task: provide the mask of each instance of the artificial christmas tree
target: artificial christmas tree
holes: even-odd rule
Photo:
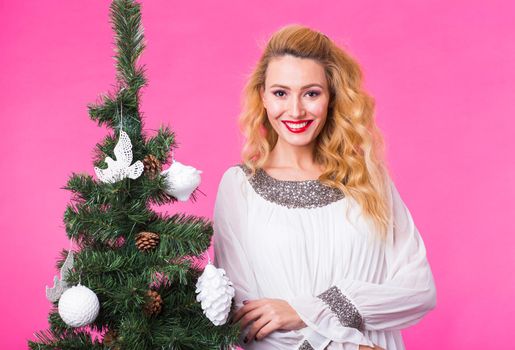
[[[96,146],[94,169],[98,179],[87,174],[73,173],[64,188],[72,192],[73,197],[64,214],[66,233],[78,246],[77,250],[63,250],[56,266],[61,270],[61,279],[55,279],[53,288],[47,288],[47,297],[54,304],[49,316],[49,329],[35,333],[38,341],[29,341],[30,349],[138,349],[231,349],[238,338],[239,326],[225,323],[228,307],[234,292],[222,269],[214,270],[211,266],[205,276],[202,269],[192,261],[191,257],[200,257],[209,247],[213,231],[211,222],[207,219],[180,214],[169,217],[151,210],[151,204],[161,205],[195,198],[201,171],[173,160],[168,170],[161,171],[176,146],[174,133],[167,127],[161,127],[155,136],[147,137],[144,132],[139,106],[139,90],[147,84],[143,67],[136,64],[145,46],[141,21],[140,3],[129,0],[114,0],[109,8],[116,44],[116,92],[102,97],[101,103],[88,105],[90,118],[102,126],[106,126],[112,133]],[[222,304],[212,302],[220,300],[220,293],[207,285],[206,281],[220,278],[224,298]],[[204,284],[211,289],[203,292]],[[102,339],[92,336],[99,333]],[[200,291],[202,298],[195,298]],[[212,320],[216,315],[216,325]]]

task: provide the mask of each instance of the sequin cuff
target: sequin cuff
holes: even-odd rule
[[[324,301],[329,307],[331,311],[335,314],[340,322],[343,326],[352,328],[361,329],[363,321],[362,317],[357,309],[354,305],[341,291],[337,286],[333,286],[322,293],[317,296],[317,297]]]
[[[301,344],[299,348],[297,349],[300,350],[314,350],[314,349],[311,345],[307,340],[304,340]]]

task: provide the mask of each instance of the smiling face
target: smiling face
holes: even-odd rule
[[[277,133],[281,142],[285,142],[294,146],[304,146],[313,143],[326,122],[329,102],[329,91],[323,65],[312,59],[299,58],[289,55],[285,55],[271,60],[267,69],[264,89],[261,90],[261,95],[267,114],[269,122]]]

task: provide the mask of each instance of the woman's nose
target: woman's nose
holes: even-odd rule
[[[297,118],[301,117],[305,114],[305,110],[303,105],[301,101],[297,98],[292,98],[290,102],[289,111],[289,116],[293,118]]]

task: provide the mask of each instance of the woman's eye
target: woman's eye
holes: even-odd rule
[[[315,97],[321,94],[317,91],[309,91],[305,94],[309,95],[309,97]],[[272,93],[278,97],[283,97],[285,94],[286,93],[282,90],[278,90]],[[278,95],[279,94],[281,95]]]

